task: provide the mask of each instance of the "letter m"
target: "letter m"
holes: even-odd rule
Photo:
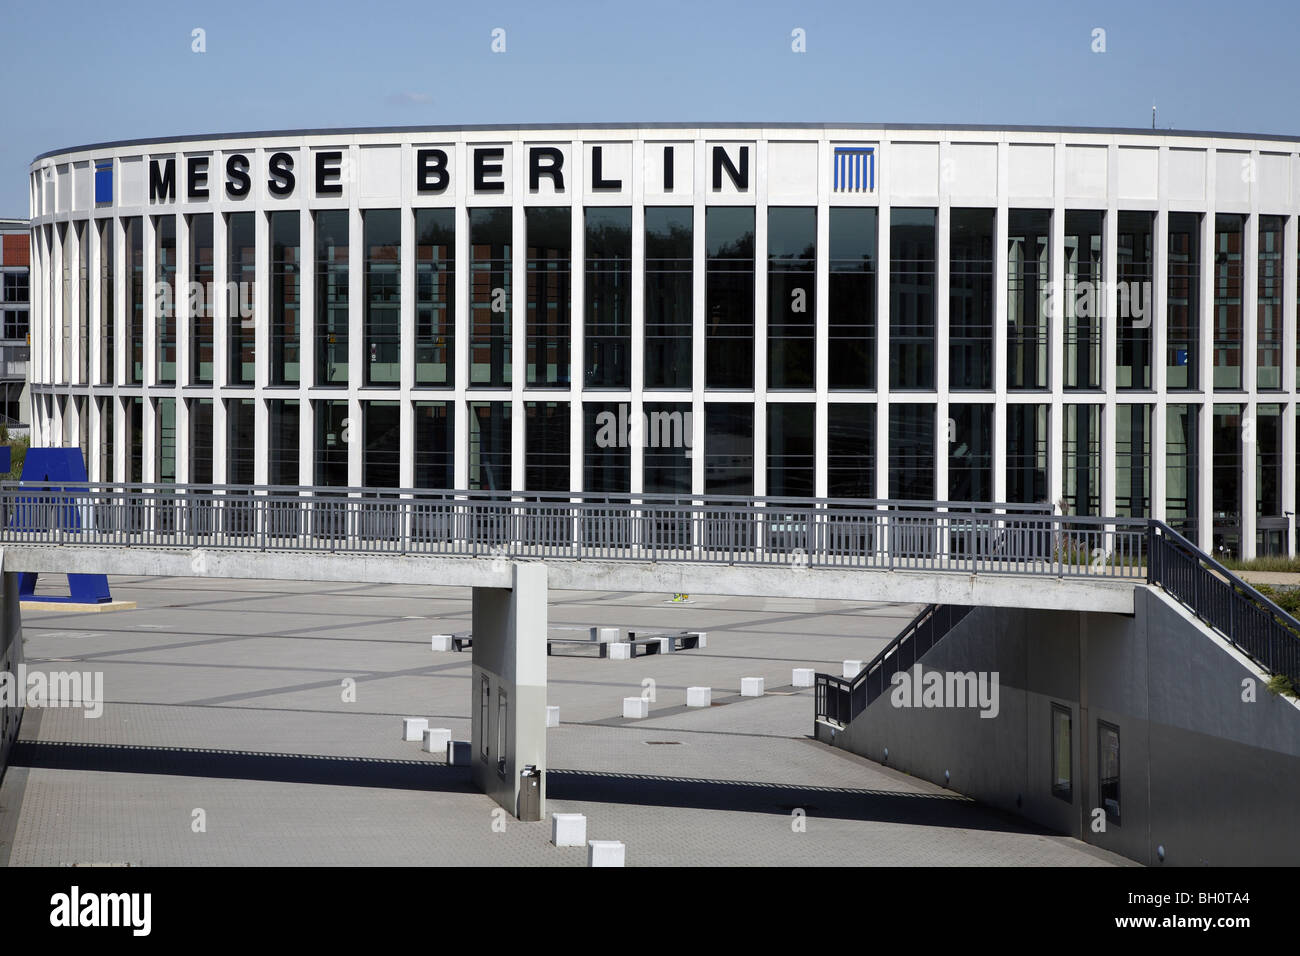
[[[160,161],[151,157],[149,171],[149,184],[150,202],[166,201],[175,202],[175,160],[173,156],[163,161],[160,168]]]

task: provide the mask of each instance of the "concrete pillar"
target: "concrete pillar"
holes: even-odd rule
[[[545,817],[546,780],[547,572],[544,563],[517,563],[512,566],[512,589],[474,587],[472,601],[471,768],[474,784],[518,817],[519,776],[525,765],[534,765],[541,774],[541,816]]]

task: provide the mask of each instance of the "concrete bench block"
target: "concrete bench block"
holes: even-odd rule
[[[471,741],[454,741],[447,742],[446,759],[447,764],[454,766],[469,766],[471,759]]]
[[[424,732],[428,727],[428,718],[403,718],[403,739],[406,741],[420,741]]]
[[[557,706],[546,706],[546,727],[558,727],[560,723],[560,708]]]
[[[846,679],[851,679],[857,676],[859,672],[866,666],[862,660],[844,660],[842,675]]]
[[[435,652],[448,652],[453,650],[453,637],[449,634],[436,634],[431,636],[431,649]]]
[[[585,815],[576,813],[565,813],[553,812],[552,816],[552,843],[557,847],[581,847],[587,843],[586,834],[587,823]]]
[[[687,707],[707,707],[711,706],[711,687],[688,687],[687,692]]]
[[[765,682],[764,678],[752,677],[748,677],[741,680],[741,695],[747,697],[757,697],[764,695],[764,686]]]
[[[792,672],[792,685],[796,687],[810,687],[814,686],[815,680],[815,671],[811,668],[794,668]]]
[[[588,867],[625,867],[625,845],[619,841],[588,840]]]
[[[632,645],[628,642],[610,642],[608,646],[609,647],[608,656],[612,659],[620,660],[631,659],[631,649]]]
[[[707,632],[688,632],[696,635],[698,638],[697,648],[702,649],[707,647]]]
[[[641,719],[648,716],[648,709],[649,701],[642,697],[628,697],[623,699],[623,717],[631,719]]]
[[[616,642],[621,635],[620,628],[616,627],[594,626],[591,629],[591,640],[603,643]]]
[[[660,638],[658,641],[658,653],[663,654],[671,653],[671,640],[667,638]]]
[[[423,731],[423,752],[445,756],[448,743],[451,741],[451,730],[443,728],[428,728]]]

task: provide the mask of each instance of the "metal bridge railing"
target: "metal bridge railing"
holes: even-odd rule
[[[933,502],[636,495],[578,495],[234,486],[27,483],[0,483],[0,541],[33,544],[193,549],[208,548],[583,560],[674,561],[737,565],[949,571],[970,573],[1143,578],[1148,526],[1144,520],[1055,516],[1036,506]]]

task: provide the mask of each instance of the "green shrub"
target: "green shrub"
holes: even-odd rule
[[[1268,690],[1273,693],[1291,698],[1297,698],[1297,688],[1291,678],[1285,675],[1277,674],[1271,677],[1266,686]]]

